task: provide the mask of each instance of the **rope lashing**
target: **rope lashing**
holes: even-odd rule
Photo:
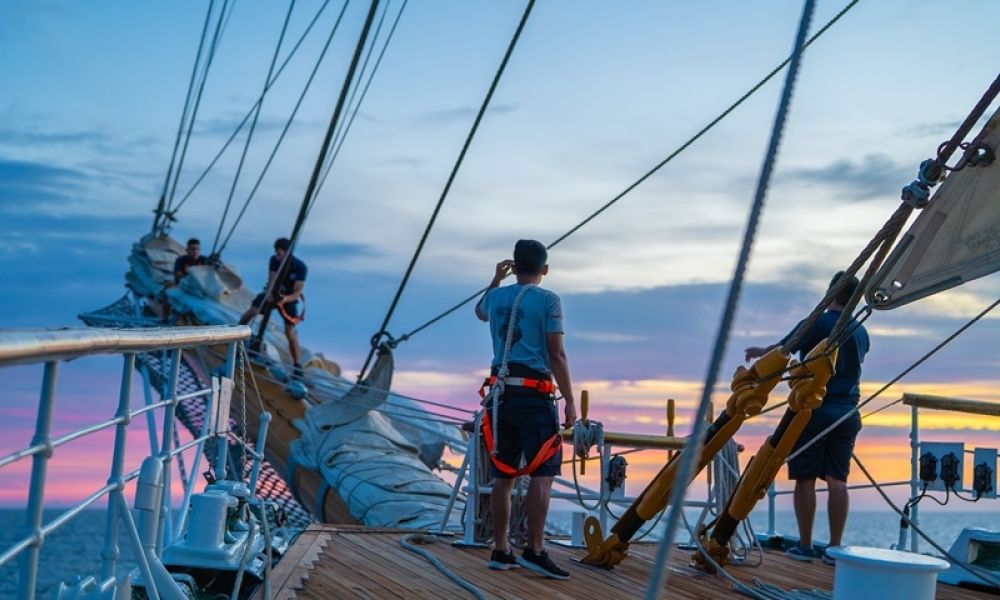
[[[580,419],[574,423],[572,432],[573,436],[574,455],[581,460],[581,474],[585,474],[585,462],[589,455],[592,448],[596,445],[599,452],[604,444],[604,433],[603,424],[597,421]]]
[[[526,7],[493,79],[490,87],[483,101],[441,193],[434,209],[399,285],[381,326],[379,330],[385,330],[389,323],[425,244],[434,225],[437,217],[460,169],[478,129],[520,36],[535,4],[535,0],[528,0]],[[373,348],[369,353],[359,373],[358,380],[362,379],[374,355]]]

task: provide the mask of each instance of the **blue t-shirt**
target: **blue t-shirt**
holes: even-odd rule
[[[513,340],[507,363],[516,363],[545,374],[551,374],[546,337],[548,333],[564,333],[561,301],[555,293],[532,285],[522,298],[518,307],[513,334]],[[502,361],[508,327],[514,301],[524,285],[515,284],[488,290],[475,308],[476,314],[482,320],[489,321],[494,353],[492,366],[499,367]]]
[[[865,328],[852,318],[848,326],[848,330],[853,330],[853,334],[840,346],[834,374],[827,385],[826,400],[856,404],[860,396],[860,382],[863,360],[870,347],[869,335]],[[804,360],[810,350],[829,335],[841,314],[840,310],[828,310],[819,317],[816,323],[796,348],[791,348],[792,352],[799,352],[801,360]],[[780,341],[781,345],[789,340],[797,327]]]
[[[292,256],[290,266],[286,278],[278,286],[278,293],[284,295],[291,294],[294,290],[296,282],[300,281],[304,282],[306,280],[307,270],[305,263],[296,257]],[[277,256],[271,256],[269,263],[269,271],[274,272],[278,271],[281,261]]]

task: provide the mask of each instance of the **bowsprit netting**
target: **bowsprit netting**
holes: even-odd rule
[[[303,529],[314,520],[309,513],[294,497],[282,478],[265,458],[260,464],[256,496],[271,503],[284,515],[286,527]],[[128,294],[127,295],[107,307],[79,316],[89,326],[134,327],[145,323],[148,319],[135,316],[141,312]],[[201,435],[205,422],[206,413],[204,399],[198,397],[184,400],[177,404],[176,418],[194,438]],[[149,379],[149,384],[162,398],[165,389],[167,368],[166,354],[148,353],[139,356],[135,366],[141,374],[144,367]],[[182,355],[177,385],[177,395],[189,394],[205,388],[208,384],[200,381],[196,371],[189,363],[191,357]],[[231,463],[228,468],[242,477],[249,473],[253,460],[252,454],[244,452],[239,444],[231,441],[228,455]],[[231,419],[231,429],[240,439],[244,437],[243,424]],[[216,454],[210,444],[205,444],[206,458],[210,466],[214,466]],[[234,402],[243,402],[237,395],[234,389]]]

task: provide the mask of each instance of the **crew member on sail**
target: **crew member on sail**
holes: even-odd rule
[[[556,566],[544,549],[544,529],[554,477],[560,474],[561,456],[558,413],[552,382],[553,375],[566,402],[563,425],[570,428],[576,420],[576,411],[567,358],[563,346],[563,315],[560,298],[553,292],[538,287],[542,277],[548,273],[547,252],[543,244],[534,240],[519,240],[514,247],[514,260],[500,261],[487,291],[474,309],[479,320],[489,321],[494,353],[490,383],[494,385],[501,368],[507,366],[507,375],[499,403],[497,422],[489,426],[496,435],[497,452],[493,459],[494,485],[491,499],[495,544],[488,567],[498,570],[506,570],[521,565],[551,578],[568,579],[569,573]],[[528,543],[520,557],[514,558],[508,538],[512,486],[521,457],[533,468],[525,502],[528,519]],[[513,269],[517,283],[500,288],[500,283]],[[513,337],[506,352],[508,333]],[[545,455],[549,453],[548,459],[538,464]]]
[[[272,290],[273,298],[284,323],[284,329],[296,375],[302,375],[296,325],[304,318],[304,309],[300,316],[298,299],[303,298],[303,290],[307,273],[307,265],[297,257],[289,255],[290,264],[285,277],[279,284],[274,281],[282,263],[291,246],[290,240],[286,238],[278,238],[274,244],[275,254],[269,259],[269,274],[266,290]],[[240,324],[247,324],[260,312],[265,300],[266,291],[255,297],[250,308],[240,317]]]
[[[789,478],[795,481],[794,506],[800,537],[798,545],[791,548],[786,554],[793,559],[809,562],[815,555],[812,545],[812,531],[816,508],[816,478],[824,479],[828,488],[828,512],[831,547],[840,545],[848,514],[849,504],[847,481],[851,459],[856,439],[862,427],[859,414],[855,411],[850,417],[789,462]],[[870,345],[869,335],[864,327],[852,318],[846,330],[853,332],[839,349],[834,375],[829,381],[822,405],[814,411],[808,424],[795,444],[793,452],[811,441],[836,421],[854,410],[859,400],[862,363]],[[830,335],[842,311],[859,284],[858,278],[852,276],[847,284],[835,298],[793,352],[799,351],[802,359],[817,344]],[[760,357],[791,338],[794,330],[777,344],[764,348],[751,346],[745,350],[747,361]],[[833,276],[829,288],[833,287],[845,273],[839,272]],[[833,564],[833,559],[824,552],[822,558],[824,563]]]
[[[200,255],[200,240],[196,238],[191,238],[187,241],[185,254],[179,257],[175,261],[173,270],[174,276],[174,285],[178,285],[181,279],[187,275],[189,266],[206,265],[206,258]]]
[[[165,289],[179,285],[180,281],[187,275],[189,266],[207,265],[206,257],[200,255],[200,240],[196,238],[190,238],[187,242],[184,255],[182,255],[175,260],[173,271],[174,278],[173,282],[166,282],[160,295],[163,312],[162,323],[171,323],[170,312],[170,306]]]

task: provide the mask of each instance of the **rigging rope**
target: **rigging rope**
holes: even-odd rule
[[[338,156],[346,138],[365,99],[374,77],[380,66],[386,51],[394,35],[395,31],[409,0],[404,0],[388,33],[384,43],[363,88],[358,101],[354,107],[343,131],[339,133],[339,140],[335,136],[333,153],[317,188],[317,196],[323,187]]]
[[[476,586],[451,571],[438,559],[430,552],[414,545],[415,543],[424,544],[431,544],[437,542],[433,536],[420,534],[409,534],[400,539],[400,544],[409,551],[421,556],[433,565],[436,569],[455,583],[470,593],[479,600],[487,600],[486,595]]]
[[[294,10],[295,0],[290,0],[289,5],[265,79],[263,89],[260,95],[260,101],[256,105],[249,129],[233,180],[212,246],[211,255],[215,256],[218,245],[241,174],[252,141],[262,108],[264,99],[278,59],[283,41],[285,37],[290,19]]]
[[[386,329],[417,261],[432,229],[442,206],[449,192],[493,96],[510,58],[533,8],[536,0],[528,0],[526,7],[483,101],[433,211],[381,325],[373,338],[373,342],[366,359],[359,373],[358,381],[362,380],[377,349],[379,339],[384,335],[388,335]]]
[[[880,388],[874,393],[847,413],[841,417],[789,455],[785,462],[791,461],[853,415],[919,366],[989,313],[1000,304],[1000,297],[925,354]],[[865,416],[869,416],[900,402],[899,399]]]
[[[546,247],[550,249],[563,241],[627,195],[650,177],[696,142],[758,91],[790,63],[790,57],[779,64],[738,99],[670,154],[624,190]],[[458,310],[481,295],[486,288],[482,288],[428,321],[396,339],[397,343],[408,339]],[[861,0],[852,0],[804,43],[803,49],[808,47],[836,23]]]
[[[251,117],[258,104],[262,102],[263,98],[258,98],[244,116],[233,132],[178,203],[171,211],[173,215],[184,205],[222,156]],[[267,89],[276,82],[327,7],[331,0],[325,0],[320,7],[276,72]]]
[[[804,49],[807,34],[814,10],[815,0],[805,0],[793,49],[792,57],[757,186],[742,245],[717,335],[698,409],[694,418],[694,427],[684,451],[678,459],[680,463],[677,473],[677,485],[671,490],[670,511],[665,526],[664,538],[660,542],[646,591],[646,600],[655,600],[659,595],[662,583],[669,579],[669,573],[663,568],[668,562],[687,488],[687,483],[691,480],[703,446],[709,408],[737,306],[745,272],[776,159]]]
[[[173,180],[167,201],[166,214],[168,221],[173,211],[172,207],[177,188],[179,178],[190,142],[204,90],[212,63],[214,59],[221,37],[221,31],[229,5],[229,0],[223,0],[213,37],[205,63],[188,124],[185,138],[173,177]],[[233,8],[235,5],[235,0],[233,0]]]
[[[235,231],[260,187],[293,123],[302,104],[329,49],[349,4],[349,0],[344,3],[316,62],[282,130],[277,139],[271,152],[226,236],[216,252],[220,255],[228,244]]]
[[[214,7],[215,0],[210,0],[206,13],[195,61],[193,66],[178,128],[170,160],[164,181],[158,205],[155,214],[152,231],[156,232],[160,225],[160,220],[165,209],[166,197],[170,181],[184,129],[184,125],[187,120],[190,103],[205,42]]]
[[[582,460],[587,459],[591,449],[596,445],[600,453],[603,453],[604,439],[604,431],[602,422],[589,420],[585,424],[582,419],[576,421],[573,425],[573,450],[570,462],[573,474],[573,482],[578,502],[581,507],[588,511],[595,511],[608,502],[600,496],[593,506],[589,506],[584,502],[579,484],[576,463],[578,457]],[[602,470],[600,474],[602,478],[608,476]],[[602,461],[602,454],[598,454],[598,459]]]
[[[273,309],[277,304],[272,296],[278,283],[284,281],[292,264],[292,257],[307,215],[309,205],[315,191],[319,175],[330,147],[331,140],[342,113],[347,95],[379,4],[379,0],[371,0],[371,4],[359,37],[325,136],[290,237],[290,245],[265,293],[264,303],[261,309],[262,321],[254,340],[254,347],[259,348]]]

